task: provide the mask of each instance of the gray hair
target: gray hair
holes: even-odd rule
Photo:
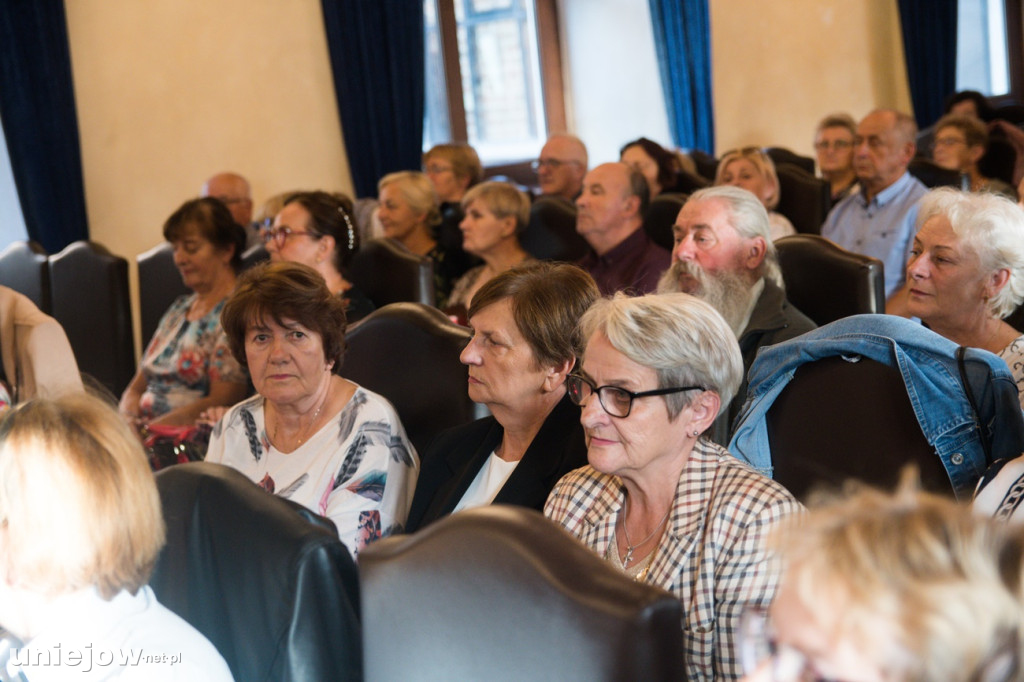
[[[719,200],[729,212],[729,223],[741,237],[747,239],[760,237],[765,241],[766,247],[765,256],[758,274],[773,281],[779,288],[784,290],[784,284],[779,265],[777,253],[771,237],[771,229],[767,211],[763,204],[753,193],[735,186],[720,185],[701,189],[690,195],[687,203],[711,200]]]
[[[441,216],[437,194],[433,184],[424,173],[416,171],[398,171],[383,176],[378,183],[378,191],[382,191],[386,185],[395,184],[404,199],[414,213],[424,216],[425,224],[431,227],[441,224]]]
[[[964,246],[978,256],[982,271],[988,273],[1007,268],[1010,274],[1007,284],[988,301],[989,311],[997,318],[1004,318],[1024,301],[1024,209],[1005,197],[991,193],[966,193],[950,188],[941,188],[930,191],[919,203],[916,225],[918,229],[931,217],[941,216],[949,220],[953,230]]]
[[[743,361],[736,337],[721,315],[710,305],[691,295],[682,293],[660,294],[630,297],[618,292],[613,298],[599,299],[583,316],[580,323],[583,338],[589,340],[595,332],[601,332],[615,349],[633,361],[656,371],[659,388],[696,385],[717,394],[721,400],[719,415],[725,410],[736,393],[743,377]],[[687,392],[665,396],[669,417],[674,420],[694,399],[695,394]]]

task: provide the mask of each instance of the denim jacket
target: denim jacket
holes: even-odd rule
[[[992,459],[1017,456],[1024,448],[1024,418],[1019,405],[1016,386],[1006,363],[995,354],[971,347],[965,354],[965,363],[978,407],[980,422],[986,426],[992,452],[987,456],[969,402],[963,389],[956,357],[957,344],[908,319],[887,315],[858,315],[842,319],[791,340],[761,350],[750,371],[748,392],[729,450],[741,460],[746,461],[770,478],[773,469],[766,423],[767,412],[801,365],[821,358],[840,355],[865,357],[899,369],[922,432],[942,461],[959,498],[967,499]]]

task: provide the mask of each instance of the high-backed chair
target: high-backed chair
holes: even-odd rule
[[[822,325],[850,315],[866,313],[884,313],[885,307],[883,263],[876,259],[848,251],[819,235],[797,234],[774,241],[789,301],[817,324]]]
[[[257,244],[243,251],[241,258],[241,270],[247,269],[259,263],[269,260],[269,254],[263,244]]]
[[[469,509],[439,521],[413,535],[387,537],[362,551],[359,560],[367,682],[467,680],[511,681],[528,680],[684,680],[680,626],[681,606],[676,597],[655,587],[630,580],[535,510],[498,505]]]
[[[764,151],[772,160],[776,166],[785,163],[795,166],[813,176],[815,172],[815,158],[804,156],[796,153],[786,148],[778,147],[767,147]]]
[[[191,291],[184,284],[173,259],[173,246],[166,241],[135,257],[138,270],[139,306],[142,344],[147,345],[154,334],[161,318],[176,298]]]
[[[828,182],[813,175],[798,167],[788,163],[779,163],[776,168],[780,186],[779,203],[776,210],[788,218],[799,233],[820,234],[822,225],[826,218],[831,204],[830,186]]]
[[[916,157],[908,164],[908,171],[930,189],[933,188],[947,186],[961,188],[963,179],[959,171],[942,168],[932,161],[922,157]]]
[[[372,239],[363,244],[353,256],[350,265],[351,279],[354,285],[363,291],[378,308],[397,302],[416,302],[430,305],[434,304],[433,263],[430,258],[413,253],[391,239]]]
[[[643,228],[652,241],[671,252],[674,246],[674,238],[673,227],[679,212],[687,200],[687,195],[676,193],[661,193],[652,200],[649,204],[643,220]]]
[[[48,254],[40,244],[34,241],[20,241],[10,244],[0,255],[0,285],[10,288],[27,297],[43,312],[48,314],[52,311],[51,290],[48,263]]]
[[[700,189],[711,186],[712,181],[700,175],[688,172],[689,171],[681,170],[676,172],[676,180],[675,184],[670,190],[674,192],[688,195]]]
[[[576,232],[576,206],[561,197],[541,196],[535,199],[531,207],[530,218],[527,228],[520,236],[520,243],[527,252],[537,259],[572,262],[581,259],[587,252],[588,246],[584,239]]]
[[[284,499],[269,494],[232,468],[212,463],[200,462],[172,466],[156,474],[167,530],[167,543],[158,559],[150,583],[160,601],[203,633],[218,648],[237,680],[312,682],[362,679],[357,570],[345,546],[338,539],[332,523]]]
[[[696,149],[691,149],[688,154],[695,164],[698,174],[711,181],[715,178],[718,164],[718,159],[709,153]]]
[[[103,246],[94,242],[76,241],[49,259],[49,267],[52,297],[52,315],[63,327],[74,352],[79,369],[94,378],[117,397],[134,376],[135,364],[127,260],[112,254]]]
[[[342,372],[345,377],[384,396],[394,405],[410,439],[419,453],[423,453],[435,435],[445,428],[462,424],[486,415],[486,409],[470,400],[467,393],[467,370],[458,357],[470,338],[470,330],[452,323],[440,310],[421,303],[396,303],[374,311],[352,328],[346,338],[348,344]]]
[[[845,318],[783,343],[762,349],[748,373],[748,398],[738,419],[729,451],[784,484],[800,499],[818,485],[837,486],[852,478],[883,487],[895,485],[905,465],[917,465],[924,488],[969,500],[979,478],[994,460],[1018,456],[1024,449],[1024,422],[1012,374],[1002,358],[981,349],[965,348],[908,319],[890,315],[861,315]]]

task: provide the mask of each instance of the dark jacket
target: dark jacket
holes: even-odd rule
[[[413,532],[452,512],[503,437],[503,428],[494,417],[487,417],[468,424],[448,429],[437,436],[422,458],[421,469],[406,526],[407,532]],[[551,489],[564,474],[587,464],[585,439],[580,421],[580,408],[572,403],[566,394],[549,414],[521,460],[495,498],[494,504],[509,504],[541,510]]]

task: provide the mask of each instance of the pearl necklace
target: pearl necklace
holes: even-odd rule
[[[628,568],[634,552],[637,548],[642,546],[654,537],[662,528],[667,521],[672,510],[671,506],[659,523],[655,527],[648,536],[637,543],[633,544],[629,538],[625,516],[628,515],[629,501],[628,495],[624,505],[624,514],[621,516],[623,533],[627,546],[626,554],[623,560],[623,566]]]

